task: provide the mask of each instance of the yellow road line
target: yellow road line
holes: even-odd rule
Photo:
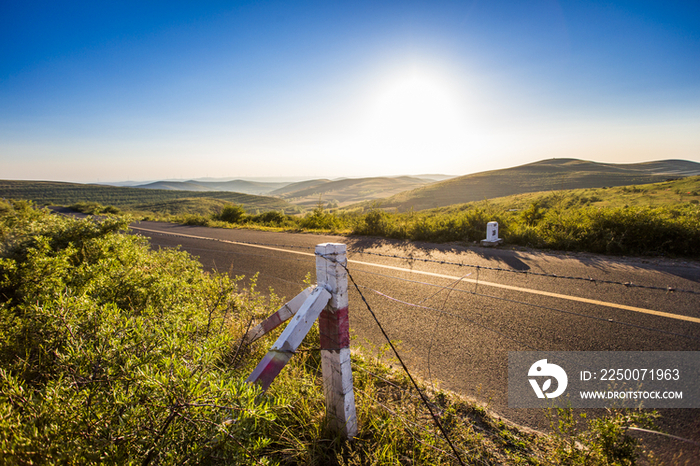
[[[700,318],[681,315],[621,304],[550,292],[479,280],[478,285],[487,286],[509,290],[578,302],[613,308],[695,323],[700,323]],[[172,233],[131,226],[132,229],[162,234],[187,237],[195,239],[210,240],[232,244],[300,255],[315,257],[314,253],[303,252],[268,246],[190,235],[179,233]],[[381,268],[402,272],[455,280],[477,284],[476,280],[432,272],[409,269],[393,266],[348,259],[348,263]]]

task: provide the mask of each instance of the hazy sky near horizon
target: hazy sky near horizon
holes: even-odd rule
[[[700,1],[526,1],[271,1],[241,2],[149,1],[28,1],[0,3],[0,178],[78,181],[107,181],[210,177],[348,177],[439,173],[457,175],[507,167],[554,157],[621,163],[666,159],[700,160]]]

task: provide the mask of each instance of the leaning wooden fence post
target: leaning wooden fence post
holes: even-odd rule
[[[345,244],[325,243],[316,246],[316,272],[318,285],[325,287],[332,295],[326,307],[319,316],[319,324],[324,390],[329,427],[347,438],[354,437],[357,433],[357,423],[353,385],[350,351],[348,300],[348,283],[347,272],[344,267],[347,263]]]

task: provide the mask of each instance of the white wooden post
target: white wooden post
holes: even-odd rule
[[[309,287],[303,291],[294,298],[284,305],[277,311],[247,333],[245,337],[245,343],[250,344],[266,334],[296,314],[297,312],[306,300],[312,294],[313,287]]]
[[[252,383],[258,383],[265,392],[274,379],[290,359],[332,296],[323,286],[318,286],[311,293],[301,306],[275,343],[263,358],[245,382]]]
[[[350,351],[348,300],[348,284],[347,273],[343,266],[347,264],[346,244],[327,243],[316,245],[316,271],[318,285],[326,288],[330,292],[331,297],[326,307],[319,316],[319,323],[323,381],[329,427],[347,438],[355,437],[358,431],[353,385]]]

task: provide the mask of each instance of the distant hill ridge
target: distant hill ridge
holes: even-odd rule
[[[332,180],[324,179],[314,179],[297,182],[260,182],[243,180],[219,181],[190,180],[186,181],[165,180],[134,186],[136,188],[145,189],[175,191],[210,192],[221,191],[280,197],[300,206],[313,207],[320,201],[324,202],[333,201],[336,205],[341,206],[368,200],[387,198],[395,194],[434,182],[437,178],[441,180],[449,177],[445,175],[427,175],[423,177],[406,176],[388,177],[344,178]]]
[[[342,206],[367,200],[380,199],[432,183],[435,180],[408,176],[392,177],[347,178],[334,180],[312,180],[293,184],[269,193],[284,198],[295,204],[305,206],[313,206],[319,202],[336,201],[338,206]]]
[[[241,204],[248,211],[267,211],[271,210],[295,213],[299,209],[280,198],[225,191],[192,191],[157,189],[147,189],[132,187],[120,187],[100,185],[44,181],[0,180],[0,198],[17,199],[30,199],[40,204],[57,205],[68,205],[79,202],[97,202],[104,205],[112,205],[117,207],[138,210],[140,205],[151,208],[155,205],[176,201],[176,203],[201,201],[208,202],[213,199],[229,203]]]
[[[385,208],[395,208],[402,212],[410,209],[419,210],[538,191],[609,187],[660,182],[670,178],[700,175],[700,163],[682,160],[668,160],[629,164],[600,163],[575,159],[550,159],[515,167],[466,175],[430,184],[392,196],[382,201],[381,205]]]
[[[259,182],[243,180],[219,181],[209,181],[190,180],[186,181],[159,181],[141,185],[133,186],[136,188],[169,190],[194,191],[225,191],[259,195],[265,195],[276,189],[280,188],[288,184],[283,182]]]

